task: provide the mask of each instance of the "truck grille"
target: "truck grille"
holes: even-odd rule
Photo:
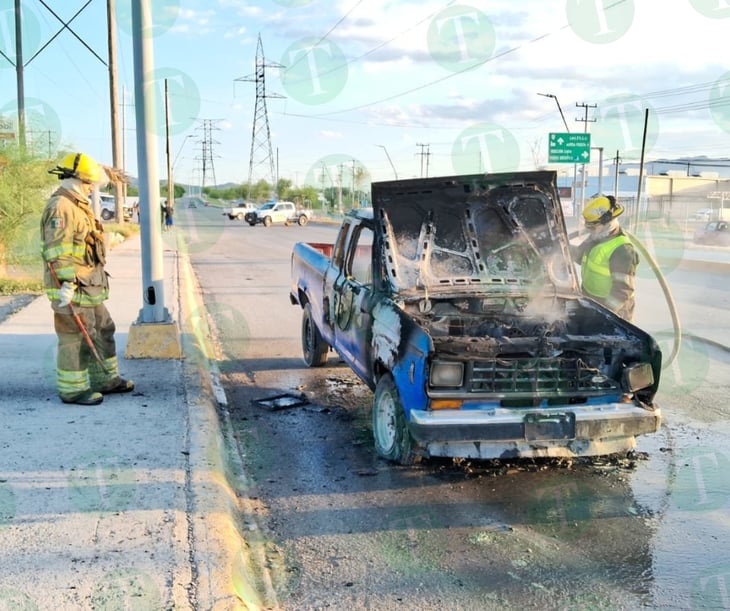
[[[474,393],[519,394],[539,395],[548,394],[599,392],[619,388],[617,383],[586,364],[581,359],[567,358],[533,358],[495,359],[473,361],[467,383],[467,392]]]

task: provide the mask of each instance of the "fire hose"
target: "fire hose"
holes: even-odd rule
[[[658,264],[654,258],[637,237],[624,229],[624,232],[642,256],[646,259],[662,289],[670,314],[672,321],[674,336],[672,352],[666,360],[663,359],[662,370],[671,365],[677,357],[681,346],[682,330],[677,307],[666,279],[662,273]],[[569,235],[569,240],[579,235],[579,231],[575,231]]]

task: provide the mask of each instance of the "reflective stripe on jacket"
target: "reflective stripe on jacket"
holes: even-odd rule
[[[611,239],[596,245],[583,255],[581,263],[583,290],[591,296],[601,299],[605,299],[610,295],[612,284],[610,265],[610,259],[615,250],[624,245],[631,245],[631,240],[626,236],[621,234]]]
[[[80,200],[64,188],[59,188],[48,201],[41,217],[42,256],[46,265],[44,271],[44,285],[46,294],[52,302],[58,302],[58,288],[47,267],[51,263],[60,282],[74,282],[78,286],[71,303],[82,306],[90,306],[97,305],[108,298],[108,279],[104,267],[104,252],[103,237],[94,225],[94,218],[88,203]]]

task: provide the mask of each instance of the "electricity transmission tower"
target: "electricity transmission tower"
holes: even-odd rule
[[[272,150],[270,131],[266,102],[266,98],[282,98],[283,96],[266,92],[265,73],[266,68],[283,68],[281,64],[267,62],[265,58],[260,34],[259,33],[255,62],[255,74],[235,79],[235,81],[254,82],[256,86],[256,94],[251,143],[248,184],[248,194],[249,200],[254,180],[266,178],[276,189],[276,177],[274,169],[274,158]]]
[[[212,131],[219,128],[213,124],[219,120],[204,119],[202,127],[197,129],[202,129],[203,133],[203,138],[199,141],[201,145],[201,155],[197,158],[201,163],[201,196],[206,185],[206,179],[209,172],[212,174],[213,180],[212,184],[217,185],[213,160],[213,145],[220,143],[212,138]]]

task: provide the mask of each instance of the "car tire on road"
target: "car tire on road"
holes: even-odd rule
[[[308,217],[305,215],[303,214],[298,217],[298,222],[299,226],[304,226],[306,225],[308,221]]]
[[[266,216],[263,220],[263,224],[266,228],[267,227],[271,226],[272,222],[272,220],[270,216]]]
[[[106,221],[110,220],[113,218],[114,214],[110,211],[106,209],[105,209],[101,211],[101,218]]]
[[[415,443],[407,427],[403,405],[391,374],[387,373],[378,380],[375,392],[372,411],[372,424],[375,450],[379,456],[393,462],[403,465],[411,465],[419,461],[420,457],[415,453]]]
[[[329,349],[329,345],[324,341],[313,319],[311,308],[311,304],[306,304],[303,310],[301,333],[303,360],[308,367],[319,367],[324,365],[327,361]]]

